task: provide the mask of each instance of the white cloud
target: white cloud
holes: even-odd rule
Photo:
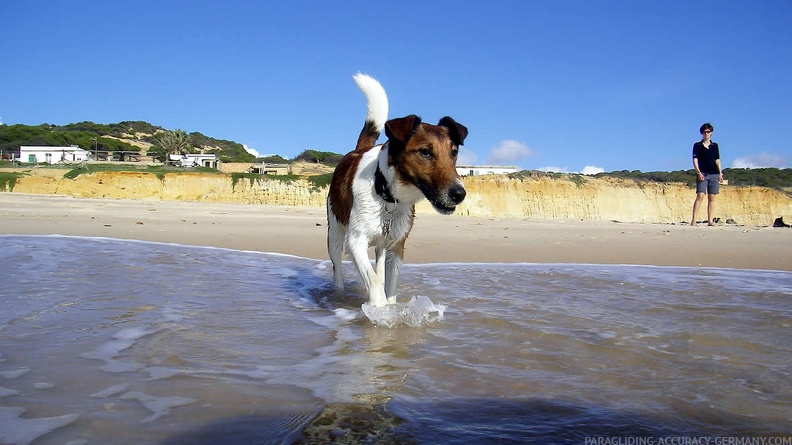
[[[512,140],[504,140],[499,143],[499,145],[491,150],[487,163],[498,165],[505,164],[514,165],[518,163],[518,161],[531,157],[534,153],[528,146],[518,141]]]
[[[605,171],[603,168],[594,166],[586,166],[582,169],[581,174],[586,175],[593,175],[598,173],[602,173]]]
[[[764,168],[768,167],[785,168],[788,164],[788,160],[786,157],[779,155],[774,155],[765,153],[761,153],[754,156],[737,157],[732,163],[731,168]]]
[[[261,157],[260,153],[255,149],[249,147],[245,144],[242,144],[243,148],[249,153],[257,157]]]
[[[538,168],[535,170],[546,172],[560,173],[573,174],[579,173],[585,175],[592,175],[606,171],[603,168],[594,166],[585,166],[580,172],[576,171],[572,171],[567,167],[547,166]]]
[[[539,171],[545,172],[562,173],[570,173],[569,169],[566,167],[546,166],[547,167],[541,167],[536,169]]]

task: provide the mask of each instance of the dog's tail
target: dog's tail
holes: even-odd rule
[[[357,85],[367,98],[367,116],[357,142],[356,150],[366,150],[376,145],[377,140],[381,133],[387,120],[388,112],[388,101],[387,96],[383,88],[379,82],[366,74],[358,73],[353,78]]]

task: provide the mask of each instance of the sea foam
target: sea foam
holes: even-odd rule
[[[431,322],[442,320],[446,309],[446,305],[440,305],[433,303],[431,299],[425,296],[413,296],[409,302],[405,303],[397,303],[379,307],[365,302],[362,306],[362,312],[375,324],[379,326],[392,327],[400,325],[405,325],[413,327],[424,325]]]

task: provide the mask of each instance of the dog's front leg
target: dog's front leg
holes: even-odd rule
[[[391,304],[396,304],[396,296],[398,284],[400,276],[400,270],[402,263],[402,258],[396,253],[388,249],[385,262],[385,291],[388,303]]]
[[[375,248],[375,270],[381,281],[386,282],[386,264],[385,257],[386,259],[385,251],[386,250],[382,247],[379,246]]]
[[[387,303],[384,287],[384,281],[372,266],[368,254],[368,248],[365,243],[350,243],[355,244],[354,248],[348,249],[365,287],[369,297],[369,303],[374,306],[385,306]],[[384,274],[384,260],[382,268]],[[379,258],[377,264],[379,270]]]

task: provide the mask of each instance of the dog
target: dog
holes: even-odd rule
[[[450,117],[443,117],[437,125],[423,123],[420,117],[413,115],[388,120],[388,98],[381,84],[370,76],[359,73],[352,77],[367,99],[367,114],[355,148],[341,159],[332,176],[327,202],[328,233],[327,246],[333,269],[335,291],[343,291],[342,256],[345,250],[351,257],[368,295],[369,304],[377,307],[395,303],[397,286],[404,255],[405,242],[413,226],[416,202],[426,198],[440,214],[451,214],[467,195],[456,169],[456,162],[460,148],[468,134],[468,129]],[[369,247],[375,247],[375,265],[371,264],[368,251]],[[385,144],[376,145],[383,128],[387,137]]]

